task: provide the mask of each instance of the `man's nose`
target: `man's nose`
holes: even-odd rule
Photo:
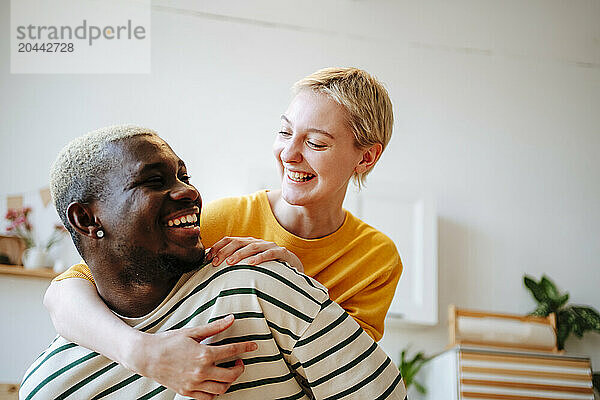
[[[193,185],[183,182],[178,182],[175,187],[171,190],[170,195],[173,200],[184,200],[195,201],[199,199],[200,195],[197,189]]]
[[[298,162],[302,161],[302,155],[301,148],[302,144],[301,140],[296,139],[292,139],[284,143],[283,148],[281,152],[281,160],[284,162]]]

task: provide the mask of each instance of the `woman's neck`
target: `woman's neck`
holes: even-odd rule
[[[334,232],[340,228],[345,219],[345,212],[342,207],[342,204],[320,204],[319,207],[299,206],[289,204],[281,197],[281,190],[267,191],[270,207],[276,219],[283,228],[294,235],[307,239],[314,239],[326,236]]]

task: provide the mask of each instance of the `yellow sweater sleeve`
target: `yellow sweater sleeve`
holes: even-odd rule
[[[65,279],[74,278],[80,278],[85,279],[89,281],[93,284],[95,284],[91,271],[87,265],[83,261],[79,263],[72,266],[67,270],[56,277],[53,281],[60,281]]]

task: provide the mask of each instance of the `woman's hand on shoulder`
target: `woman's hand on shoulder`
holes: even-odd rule
[[[219,362],[232,357],[237,357],[243,353],[256,350],[258,346],[252,342],[235,343],[213,347],[199,342],[226,329],[233,323],[234,317],[230,316],[206,325],[192,328],[186,328],[153,334],[144,334],[138,346],[132,346],[131,353],[128,358],[131,362],[127,367],[141,374],[150,378],[184,396],[202,400],[215,398],[219,394],[223,394],[240,375],[245,370],[242,360],[238,359],[233,366],[227,368],[216,366]]]
[[[212,260],[212,263],[215,267],[225,261],[230,265],[241,263],[252,265],[256,265],[267,261],[276,260],[280,260],[285,262],[299,271],[304,272],[303,264],[295,254],[284,247],[279,246],[275,243],[251,237],[230,237],[226,236],[214,244],[207,253],[207,260]]]

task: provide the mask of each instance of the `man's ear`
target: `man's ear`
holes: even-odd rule
[[[355,172],[359,174],[363,174],[373,167],[373,166],[377,161],[381,155],[383,148],[381,143],[377,143],[366,149],[363,152],[363,156],[360,162],[355,168]]]
[[[97,236],[94,234],[101,226],[100,221],[97,219],[89,205],[76,202],[74,202],[68,205],[67,212],[67,218],[72,227],[79,233],[86,236],[94,238]]]

